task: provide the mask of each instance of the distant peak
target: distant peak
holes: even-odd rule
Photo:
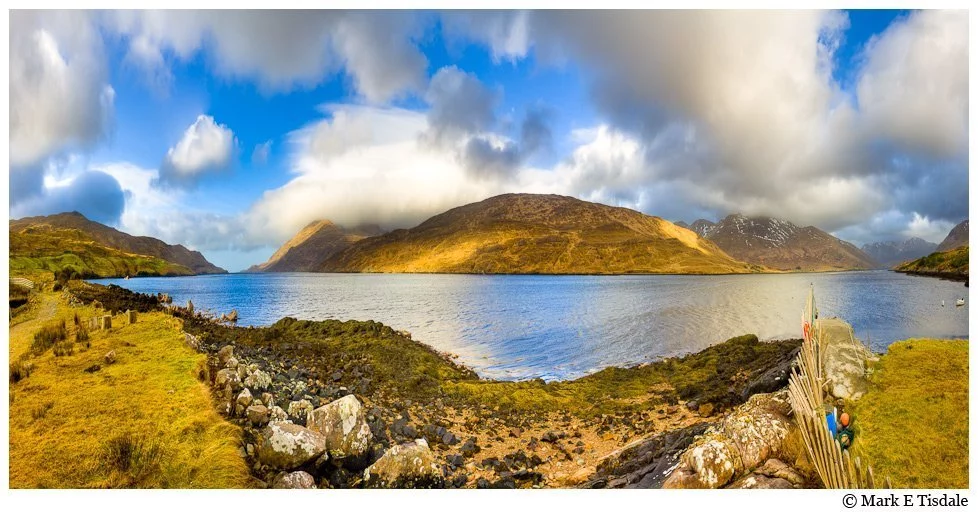
[[[83,214],[77,211],[72,211],[68,212],[64,212],[56,214],[50,215],[52,217],[71,217],[83,219],[88,220]]]
[[[332,226],[336,225],[332,221],[325,219],[315,220],[306,225],[304,229],[309,229],[319,227]]]

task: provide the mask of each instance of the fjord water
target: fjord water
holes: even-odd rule
[[[267,325],[287,316],[303,319],[375,320],[412,334],[414,339],[459,356],[459,361],[485,377],[500,379],[572,379],[608,366],[624,366],[697,351],[737,335],[752,333],[763,339],[800,338],[800,320],[809,284],[814,284],[821,317],[839,316],[852,324],[859,339],[880,353],[893,341],[916,337],[968,337],[968,306],[955,307],[955,300],[968,294],[962,283],[881,271],[807,274],[704,276],[504,276],[405,274],[238,274],[164,278],[102,279],[94,282],[117,284],[137,292],[170,294],[179,305],[191,298],[196,308],[220,313],[238,309],[241,325]]]

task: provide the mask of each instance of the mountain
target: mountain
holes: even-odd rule
[[[876,268],[877,264],[872,258],[852,244],[841,240],[813,226],[799,227],[787,221],[765,217],[750,218],[737,214],[728,216],[717,223],[701,219],[691,224],[691,229],[714,243],[729,255],[748,263],[783,270],[821,271],[867,269]]]
[[[877,242],[863,245],[861,250],[867,254],[880,264],[883,268],[890,268],[901,263],[920,258],[933,252],[937,249],[938,245],[915,237],[901,242],[895,241]]]
[[[274,253],[269,260],[264,263],[250,267],[247,272],[308,272],[317,270],[324,260],[364,238],[382,233],[378,226],[367,226],[349,230],[336,225],[328,220],[320,220],[308,224]]]
[[[954,227],[947,236],[936,249],[937,252],[944,252],[963,246],[969,245],[969,221],[966,219]]]
[[[414,228],[396,230],[386,234],[361,240],[326,260],[319,268],[323,271],[356,272],[512,273],[520,274],[719,273],[743,273],[760,270],[730,257],[712,243],[665,220],[628,209],[608,206],[557,195],[506,194],[456,208],[435,216]]]
[[[68,266],[85,275],[108,277],[131,275],[182,275],[216,273],[227,273],[224,269],[215,266],[206,260],[200,252],[188,250],[181,245],[169,245],[157,239],[143,236],[133,236],[88,219],[78,212],[72,212],[46,216],[31,217],[10,221],[10,271],[55,271]]]
[[[716,231],[717,224],[704,219],[699,219],[690,225],[689,229],[695,232],[701,237],[709,239],[712,234]]]
[[[923,275],[960,280],[967,280],[969,273],[969,245],[963,245],[947,251],[939,251],[919,259],[901,265],[895,268],[896,271],[905,273]]]

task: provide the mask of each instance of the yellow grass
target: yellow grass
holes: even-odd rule
[[[895,488],[965,488],[969,487],[968,418],[969,389],[968,372],[968,340],[950,340],[914,339],[894,343],[875,365],[869,392],[851,407],[856,431],[854,453],[869,461],[878,477],[889,476]]]
[[[239,456],[240,429],[223,420],[214,410],[206,386],[194,378],[205,357],[185,346],[178,321],[162,313],[140,314],[137,324],[127,325],[121,315],[114,318],[112,331],[92,331],[88,350],[83,343],[75,343],[73,355],[56,357],[51,350],[31,359],[35,369],[26,379],[10,384],[10,487],[16,488],[163,487],[188,488],[224,488],[249,486],[250,477],[244,460]],[[23,319],[15,319],[10,330],[10,361],[15,361],[28,351],[33,335],[41,326],[63,317],[69,326],[69,340],[74,340],[73,314],[77,312],[84,322],[96,313],[91,307],[69,308],[56,293],[41,294],[38,306]],[[106,365],[102,357],[112,349],[118,355],[116,364]],[[83,371],[96,363],[103,368],[91,374]]]

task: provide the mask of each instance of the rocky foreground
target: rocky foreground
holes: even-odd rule
[[[626,369],[611,368],[572,382],[489,382],[411,338],[375,322],[309,322],[286,319],[264,328],[241,328],[223,324],[186,306],[167,309],[182,322],[187,344],[209,356],[198,376],[210,384],[219,411],[242,428],[241,454],[252,468],[256,486],[277,488],[418,487],[536,488],[545,487],[807,487],[814,482],[791,438],[791,425],[782,389],[799,342],[760,343],[752,336],[736,338],[693,355]],[[97,300],[108,310],[164,308],[153,296],[134,294],[120,288],[85,285],[71,289],[81,302]]]

